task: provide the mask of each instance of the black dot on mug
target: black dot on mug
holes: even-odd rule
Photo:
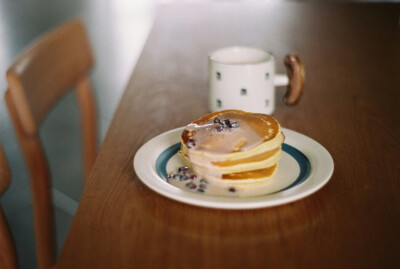
[[[269,73],[266,73],[265,75],[265,79],[269,79]]]
[[[243,96],[247,95],[247,89],[242,88],[240,92],[241,95]]]
[[[217,80],[221,80],[221,73],[220,72],[216,72],[216,76]]]
[[[265,100],[265,106],[268,107],[269,105],[269,100]]]
[[[220,108],[222,107],[222,101],[218,99],[216,101],[217,103],[217,107]]]

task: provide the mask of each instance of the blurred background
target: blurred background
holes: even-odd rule
[[[153,0],[148,1],[114,0],[46,0],[22,1],[0,0],[0,140],[3,145],[12,172],[12,184],[1,200],[8,221],[16,243],[20,268],[36,268],[35,247],[31,196],[29,176],[4,100],[4,95],[7,85],[5,77],[6,71],[20,52],[36,38],[69,19],[78,17],[82,19],[86,25],[95,58],[95,66],[90,76],[96,97],[98,118],[99,146],[103,140],[114,112],[154,21],[157,5],[164,2]],[[59,252],[67,234],[83,190],[82,177],[83,175],[79,113],[75,96],[72,91],[58,104],[45,121],[40,133],[48,159],[52,178],[54,203],[56,210],[56,221],[58,248]]]
[[[91,77],[97,103],[99,142],[99,147],[104,138],[118,103],[150,31],[160,6],[174,3],[199,2],[201,1],[145,0],[48,0],[25,1],[0,0],[0,138],[10,165],[12,174],[12,184],[1,200],[16,243],[20,268],[36,268],[35,247],[30,185],[28,172],[15,135],[4,100],[4,95],[7,85],[5,78],[6,71],[20,52],[36,38],[69,19],[78,17],[82,19],[86,25],[96,61]],[[77,105],[73,91],[62,100],[45,121],[40,133],[48,159],[53,182],[53,196],[56,214],[57,239],[59,252],[67,234],[83,190],[82,177],[83,173],[81,154],[80,125]],[[273,4],[279,0],[268,0]],[[396,2],[389,0],[383,2]]]

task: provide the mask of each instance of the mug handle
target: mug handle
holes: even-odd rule
[[[290,106],[295,105],[298,101],[302,93],[304,87],[305,77],[305,72],[302,63],[300,59],[296,54],[290,54],[285,57],[284,63],[286,67],[289,79],[289,83],[287,89],[284,99],[285,104]]]

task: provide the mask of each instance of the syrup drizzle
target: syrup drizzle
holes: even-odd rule
[[[232,110],[218,114],[210,114],[188,125],[183,132],[181,137],[184,145],[181,149],[180,154],[186,158],[193,164],[189,171],[183,171],[187,168],[180,168],[169,175],[168,182],[177,187],[190,191],[204,194],[238,196],[240,191],[225,180],[237,181],[251,179],[267,180],[276,170],[276,165],[267,168],[263,168],[226,174],[217,170],[206,168],[212,166],[218,166],[222,167],[227,166],[238,165],[244,162],[257,162],[274,156],[279,153],[281,147],[234,161],[223,161],[225,155],[237,152],[246,152],[277,136],[279,129],[279,124],[272,118],[271,120],[268,115],[249,113],[238,113]],[[222,161],[213,161],[202,156],[213,156]],[[206,185],[200,181],[206,181],[212,178],[221,180],[212,180]]]
[[[184,131],[182,136],[184,143],[188,146],[189,152],[193,149],[197,151],[219,154],[228,154],[234,152],[250,150],[263,142],[264,140],[246,121],[244,117],[236,117],[232,120],[227,118],[220,118],[216,117],[203,123],[193,123],[188,125]]]
[[[167,178],[167,182],[174,186],[187,191],[201,194],[205,194],[229,196],[237,196],[234,194],[236,190],[234,186],[228,185],[223,187],[218,185],[216,185],[209,181],[203,178],[199,177],[189,168],[185,166],[181,166],[176,170],[170,172]]]

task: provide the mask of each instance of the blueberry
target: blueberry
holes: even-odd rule
[[[234,187],[230,187],[229,190],[229,192],[233,193],[237,191],[236,190]]]
[[[200,182],[202,184],[209,184],[209,181],[205,179],[201,179]]]
[[[208,186],[204,184],[200,184],[199,187],[200,189],[204,189]]]
[[[180,175],[179,181],[180,179],[180,181],[184,181],[188,180],[188,177],[185,175]]]
[[[220,123],[220,119],[217,117],[215,118],[214,118],[213,122],[216,123]]]
[[[188,172],[189,168],[185,166],[182,166],[178,168],[178,172],[180,173],[184,173]]]
[[[229,125],[230,128],[238,128],[239,127],[239,123],[236,121],[232,122],[230,122]]]
[[[181,175],[177,174],[173,174],[172,177],[174,179],[180,179]]]
[[[185,186],[190,189],[195,189],[197,187],[196,184],[195,184],[191,182],[190,182],[185,185]]]
[[[226,119],[220,122],[221,125],[226,126],[226,125],[229,126],[230,122],[230,120],[228,119]]]
[[[190,179],[195,180],[193,179],[197,179],[197,175],[192,175],[191,174]]]
[[[206,191],[203,189],[197,189],[198,192],[203,193]]]
[[[224,127],[223,126],[220,126],[216,127],[216,129],[218,132],[222,132],[224,129]]]
[[[188,139],[186,144],[188,148],[192,148],[196,146],[196,141],[194,139],[190,138]]]

